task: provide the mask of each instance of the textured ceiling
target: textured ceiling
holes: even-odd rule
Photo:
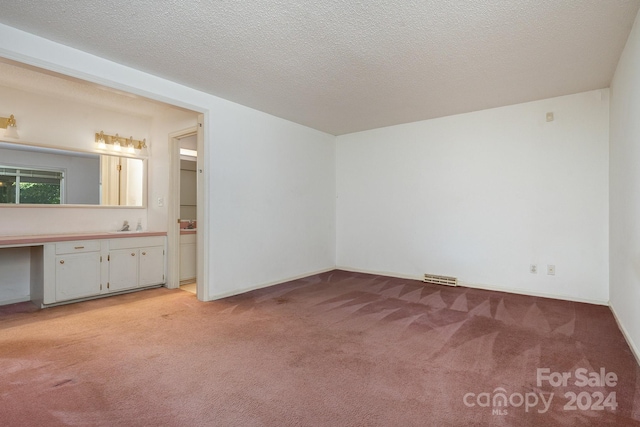
[[[339,134],[608,87],[640,4],[640,0],[377,0],[282,0],[230,1],[146,0],[124,1],[108,0],[0,1],[2,23],[186,85],[330,133]]]

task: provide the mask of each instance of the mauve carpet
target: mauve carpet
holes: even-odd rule
[[[0,307],[0,426],[446,426],[497,425],[513,426],[640,425],[640,370],[608,307],[464,288],[452,288],[387,277],[335,271],[213,302],[199,303],[193,294],[178,290],[156,289],[36,311],[29,303]],[[538,386],[537,369],[549,368],[547,377]],[[604,368],[606,384],[600,384],[600,369]],[[561,373],[570,373],[565,385],[561,383]],[[592,382],[582,385],[584,376]]]

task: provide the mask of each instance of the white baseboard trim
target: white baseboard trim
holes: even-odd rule
[[[609,304],[609,307],[617,324],[629,346],[636,359],[637,362],[640,366],[640,350],[635,344],[631,338],[628,332],[620,320],[617,314],[613,305]]]
[[[280,280],[265,283],[257,285],[239,289],[216,294],[210,295],[209,301],[216,300],[244,293],[258,289],[260,289],[280,284],[304,278],[318,274],[334,271],[337,268],[333,267],[328,268],[303,274]]]
[[[341,270],[350,272],[377,275],[396,278],[411,280],[421,281],[424,279],[421,277],[416,277],[408,275],[405,275],[397,273],[378,271],[371,270],[357,269],[349,267],[340,266],[336,266],[334,270]]]
[[[24,297],[9,299],[4,300],[0,300],[0,306],[30,301],[30,296],[24,296]]]
[[[422,282],[422,277],[418,277],[391,272],[379,271],[360,269],[342,266],[338,266],[312,272],[281,280],[226,292],[213,295],[210,300],[214,300],[236,295],[254,290],[276,285],[310,276],[335,270],[341,270],[350,272],[377,275],[410,280],[414,280]],[[529,291],[482,284],[478,284],[460,281],[458,286],[491,291],[495,291],[528,296],[539,297],[589,304],[609,306],[608,301],[579,298],[563,295]]]
[[[609,301],[594,300],[562,295],[537,292],[533,292],[526,290],[521,290],[483,284],[478,284],[459,281],[459,286],[485,290],[495,291],[522,295],[562,300],[608,306]],[[337,266],[336,269],[352,272],[385,276],[404,279],[422,281],[422,277],[418,277],[396,273],[356,269],[349,267]]]
[[[608,306],[610,302],[601,300],[594,300],[558,294],[552,294],[541,292],[534,292],[527,290],[522,290],[482,284],[476,284],[465,282],[459,282],[459,286],[485,290],[497,291],[502,292],[536,297],[540,297],[574,302]]]

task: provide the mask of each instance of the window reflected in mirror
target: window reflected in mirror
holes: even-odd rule
[[[64,171],[60,170],[49,170],[38,168],[9,167],[5,165],[0,165],[0,203],[23,204],[60,204],[64,203],[63,193],[64,183]]]
[[[21,144],[0,143],[0,204],[9,205],[61,205],[65,204],[82,205],[127,206],[144,206],[145,162],[141,159],[29,146]]]

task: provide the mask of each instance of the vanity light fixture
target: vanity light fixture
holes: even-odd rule
[[[128,138],[122,137],[118,134],[112,135],[108,135],[102,131],[95,134],[95,141],[98,149],[103,150],[112,150],[118,152],[125,152],[129,154],[136,154],[140,156],[147,156],[147,150],[146,139],[140,140],[135,140],[132,136]]]
[[[19,134],[18,136],[16,121],[13,114],[8,118],[0,117],[0,127],[5,129],[4,136],[10,138],[19,139]]]
[[[135,147],[133,141],[133,137],[130,137],[127,141],[127,145],[126,143],[127,148],[127,152],[131,154],[135,154]]]
[[[141,141],[133,141],[139,143],[135,146],[135,150],[139,155],[144,156],[148,156],[148,152],[146,142],[146,138]]]
[[[114,136],[113,149],[116,151],[121,151],[121,147],[120,138],[118,134],[116,134],[115,138]]]
[[[96,142],[99,149],[105,150],[107,147],[106,145],[104,133],[102,131],[98,134],[96,134]]]

